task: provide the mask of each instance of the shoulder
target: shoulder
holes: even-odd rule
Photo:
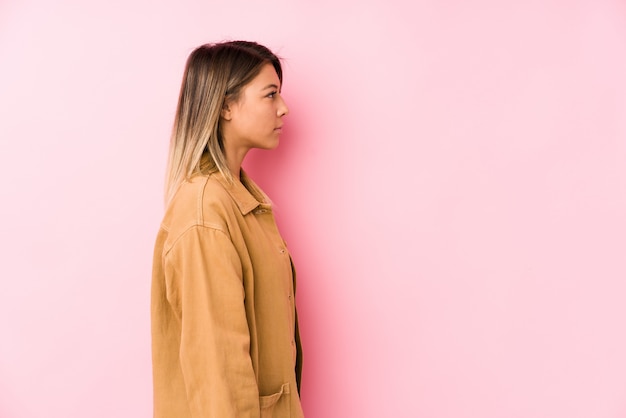
[[[181,185],[169,204],[161,223],[157,241],[157,245],[164,254],[169,252],[183,237],[190,236],[211,234],[211,230],[225,236],[229,233],[229,225],[237,206],[228,192],[213,175],[195,176]]]
[[[235,204],[229,194],[213,175],[195,176],[182,184],[168,206],[162,222],[162,228],[172,234],[181,233],[194,226],[202,226],[225,230],[228,213]]]

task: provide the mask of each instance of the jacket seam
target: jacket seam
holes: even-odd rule
[[[181,232],[178,235],[172,242],[164,252],[163,255],[165,257],[168,255],[180,240],[185,235],[191,230],[195,228],[202,228],[211,229],[220,232],[230,239],[229,235],[227,233],[219,224],[205,223],[201,224],[195,223],[190,225]]]
[[[207,186],[209,177],[205,177],[204,183],[200,189],[197,196],[197,224],[199,225],[203,225],[203,205],[205,190]]]

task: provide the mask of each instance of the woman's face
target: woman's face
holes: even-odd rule
[[[243,88],[237,101],[228,103],[221,115],[224,119],[222,131],[225,145],[227,150],[246,153],[250,148],[273,149],[278,145],[282,124],[282,117],[288,113],[288,109],[280,94],[281,84],[274,67],[270,64],[266,64],[257,76]]]

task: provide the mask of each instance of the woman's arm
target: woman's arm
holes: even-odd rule
[[[250,337],[244,302],[244,292],[240,259],[228,236],[220,230],[208,227],[195,226],[184,233],[165,257],[165,271],[168,300],[181,322],[180,359],[190,409],[194,417],[259,417],[260,412],[258,387],[250,356]]]

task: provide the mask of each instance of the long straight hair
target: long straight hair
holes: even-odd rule
[[[224,150],[221,128],[221,112],[227,100],[237,101],[242,90],[260,71],[265,64],[272,64],[282,84],[282,68],[278,57],[267,48],[255,42],[241,41],[231,41],[219,43],[203,45],[195,49],[188,58],[186,63],[171,138],[165,186],[165,204],[169,204],[180,185],[195,175],[212,173],[218,171],[230,182],[234,180],[228,166]],[[259,201],[266,201],[268,197],[242,172],[242,182]]]

